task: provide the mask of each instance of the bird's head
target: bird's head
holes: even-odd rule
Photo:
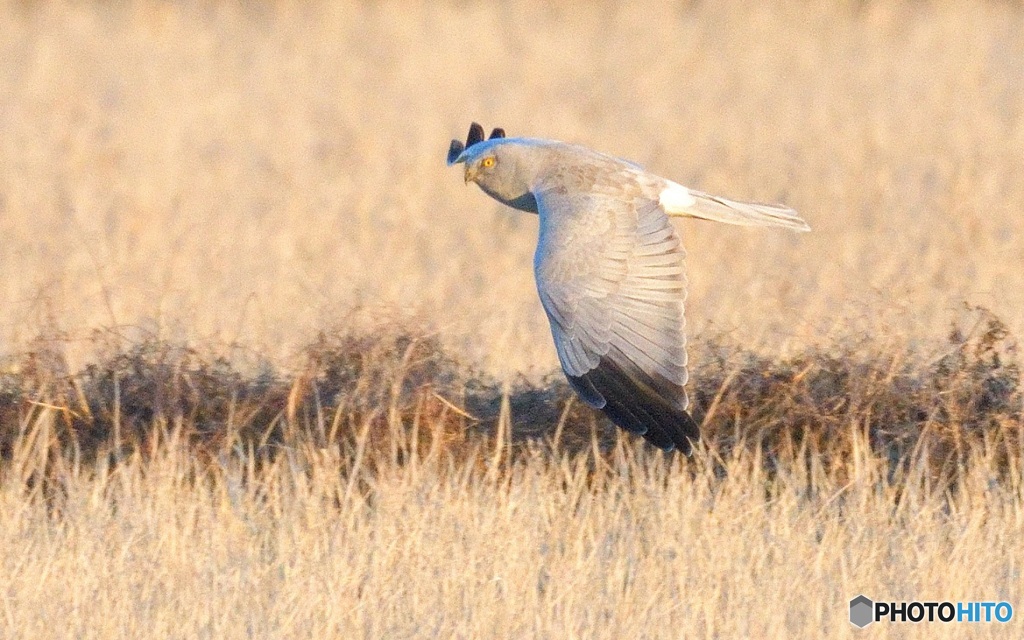
[[[529,162],[524,161],[524,154],[528,153],[529,141],[518,139],[506,139],[504,131],[499,128],[494,129],[489,138],[485,140],[483,128],[478,123],[472,123],[465,145],[457,140],[452,140],[448,155],[448,166],[461,163],[465,165],[464,179],[466,183],[474,182],[485,192],[500,202],[518,209],[536,213],[536,201],[530,191]]]

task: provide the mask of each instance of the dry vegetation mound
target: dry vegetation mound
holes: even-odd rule
[[[497,381],[463,364],[437,341],[394,326],[371,334],[324,333],[305,350],[298,372],[277,371],[268,363],[245,372],[225,358],[209,358],[193,348],[153,339],[106,349],[107,354],[79,372],[71,372],[53,341],[9,362],[0,381],[0,454],[8,461],[24,441],[45,426],[49,455],[94,461],[98,456],[149,450],[171,437],[185,443],[202,459],[235,451],[251,452],[257,460],[270,461],[293,446],[339,447],[343,458],[368,455],[372,465],[401,464],[425,456],[509,463],[527,451],[608,459],[618,444],[632,440],[575,399],[561,375],[553,374],[540,383]],[[702,343],[690,388],[694,417],[703,424],[707,460],[722,471],[728,458],[753,453],[766,470],[814,464],[841,480],[862,442],[889,470],[889,480],[902,478],[912,468],[944,486],[956,481],[975,452],[1004,472],[1017,466],[1024,441],[1021,386],[1014,345],[1000,320],[988,314],[972,331],[952,330],[945,350],[933,358],[860,344],[832,350],[813,349],[791,358],[773,359],[721,342]]]

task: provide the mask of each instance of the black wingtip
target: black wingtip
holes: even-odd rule
[[[685,410],[681,412],[682,416],[681,433],[677,430],[673,435],[675,442],[676,449],[687,456],[692,455],[693,445],[700,441],[700,427],[690,414],[689,412]]]
[[[453,139],[450,145],[447,157],[447,164],[451,165],[456,162],[459,156],[464,150],[465,147],[461,141]]]
[[[666,451],[675,449],[688,456],[692,453],[693,443],[700,441],[700,427],[686,411],[674,406],[647,384],[640,381],[609,358],[601,358],[597,367],[577,379],[569,375],[570,383],[579,394],[581,386],[606,401],[601,410],[618,426],[628,431],[641,435],[654,446]],[[595,406],[594,398],[589,399],[581,393],[590,406]]]
[[[473,122],[470,127],[465,144],[457,140],[452,140],[448,151],[447,162],[450,165],[455,163],[461,153],[465,150],[485,140],[484,135],[484,129],[480,124]],[[500,139],[505,137],[505,132],[503,128],[498,127],[493,129],[488,139]]]
[[[473,122],[470,127],[465,147],[468,148],[484,140],[484,129],[480,124]]]

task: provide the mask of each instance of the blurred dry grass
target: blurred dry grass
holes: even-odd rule
[[[296,375],[265,367],[250,375],[180,346],[154,340],[117,351],[74,375],[59,352],[37,350],[0,380],[0,568],[6,637],[670,637],[816,637],[848,634],[847,600],[860,592],[887,598],[999,599],[1016,603],[1023,591],[1018,540],[1024,532],[1024,405],[1012,345],[1000,321],[983,313],[969,332],[954,331],[937,357],[859,347],[838,355],[814,350],[777,361],[723,345],[705,345],[692,394],[706,438],[691,459],[654,450],[575,403],[563,380],[509,384],[465,366],[435,339],[381,326],[372,334],[325,334],[307,349],[305,364]],[[961,637],[962,627],[907,629],[910,637]],[[979,637],[1013,637],[1018,624],[978,628]]]
[[[765,3],[368,3],[1,4],[0,14],[0,452],[0,637],[814,637],[849,634],[845,604],[851,596],[1021,600],[1023,404],[1013,336],[1024,335],[1024,166],[1024,11],[1012,3],[778,1]],[[462,135],[470,118],[520,134],[570,139],[627,157],[688,185],[734,197],[787,201],[815,227],[803,236],[681,223],[689,256],[694,412],[705,422],[706,446],[691,460],[661,456],[620,435],[570,398],[556,365],[530,270],[536,220],[500,209],[442,165],[448,138]],[[874,627],[872,635],[963,636],[963,627]],[[1019,636],[1017,623],[969,629],[979,636]]]
[[[10,481],[0,491],[0,541],[7,637],[49,638],[434,637],[855,637],[846,617],[846,600],[860,591],[912,598],[934,593],[953,598],[993,597],[1020,600],[1019,545],[1023,518],[1019,492],[989,481],[985,459],[974,459],[964,492],[946,498],[922,490],[899,494],[872,460],[863,457],[853,466],[858,481],[842,485],[819,470],[789,471],[770,484],[746,455],[729,460],[725,476],[627,450],[595,475],[580,465],[534,455],[499,479],[469,467],[452,470],[435,458],[379,475],[346,476],[335,451],[300,448],[257,473],[236,458],[216,466],[201,465],[173,442],[156,456],[129,458],[117,471],[67,469],[56,508]],[[908,625],[896,630],[904,637],[1014,637],[1019,621],[1007,626]],[[870,637],[887,635],[876,625]]]
[[[802,236],[693,223],[679,225],[691,251],[689,323],[694,333],[727,332],[746,345],[781,350],[873,332],[936,342],[963,301],[990,308],[1021,335],[1024,182],[1019,179],[1024,151],[1024,13],[1007,2],[777,2],[765,3],[597,3],[579,7],[526,2],[504,6],[428,3],[7,5],[0,29],[0,235],[0,269],[11,275],[0,283],[0,344],[16,350],[50,325],[79,340],[92,328],[118,325],[199,345],[245,344],[276,360],[288,358],[351,306],[371,306],[372,314],[413,314],[476,361],[503,375],[531,369],[542,375],[556,366],[529,269],[537,221],[499,208],[444,167],[446,144],[474,119],[520,134],[575,140],[637,161],[688,185],[735,197],[785,201],[801,211],[815,231]],[[85,344],[72,358],[78,364],[89,355]]]

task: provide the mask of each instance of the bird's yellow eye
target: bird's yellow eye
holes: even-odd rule
[[[495,165],[495,157],[489,156],[484,158],[481,162],[481,166],[484,168],[489,168]]]

